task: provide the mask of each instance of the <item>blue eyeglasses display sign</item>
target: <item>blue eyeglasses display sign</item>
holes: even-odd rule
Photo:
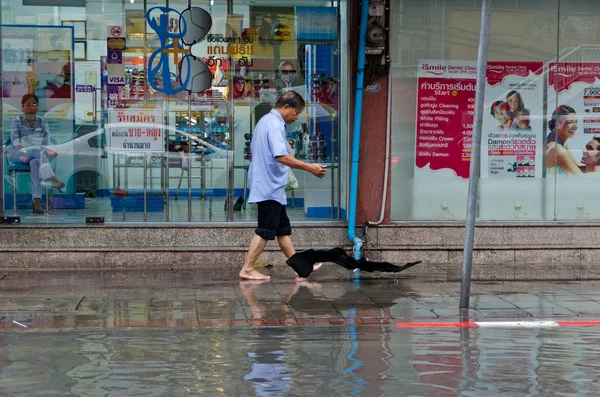
[[[190,54],[190,49],[180,48],[179,43],[189,47],[203,40],[212,27],[212,19],[209,13],[200,7],[190,7],[180,13],[174,9],[166,7],[153,7],[147,11],[146,18],[150,28],[158,35],[161,44],[160,48],[153,52],[148,61],[147,67],[149,84],[158,92],[168,95],[175,95],[185,90],[191,93],[200,93],[211,87],[213,76],[207,65],[200,59]],[[179,32],[169,32],[169,17],[174,15],[179,16]],[[179,84],[175,84],[171,79],[172,72],[169,57],[173,53],[177,67],[177,80]],[[178,60],[180,55],[183,55],[180,63]],[[159,13],[158,19],[154,16]]]

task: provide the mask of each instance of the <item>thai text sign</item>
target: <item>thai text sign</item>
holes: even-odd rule
[[[165,148],[165,138],[163,124],[163,115],[162,111],[139,109],[116,110],[109,110],[109,122],[107,130],[109,136],[110,150],[114,151],[133,152],[164,152]]]

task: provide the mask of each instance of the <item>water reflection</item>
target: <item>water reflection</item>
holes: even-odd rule
[[[208,326],[116,329],[78,330],[63,332],[29,329],[0,331],[0,395],[31,396],[180,396],[197,395],[220,396],[485,396],[595,396],[600,395],[600,328],[512,329],[397,329],[393,320],[370,325],[368,320],[388,320],[403,307],[418,312],[419,302],[405,297],[406,289],[401,285],[396,288],[381,282],[366,282],[359,285],[345,282],[319,282],[283,283],[244,281],[239,284],[207,288],[202,295],[178,289],[178,302],[165,294],[138,303],[125,299],[119,304],[104,304],[105,311],[122,313],[124,322],[134,315],[147,322],[156,315],[169,320],[175,314],[189,316],[243,316],[242,323]]]
[[[379,325],[365,326],[362,322],[362,318],[379,319],[389,319],[389,309],[402,293],[397,289],[377,297],[375,302],[361,292],[361,285],[354,283],[324,284],[313,281],[307,280],[291,284],[274,286],[268,281],[240,281],[240,289],[250,307],[253,319],[269,319],[279,315],[294,316],[299,320],[306,319],[340,319],[344,318],[348,320],[344,326],[335,329],[336,335],[343,339],[342,348],[336,355],[340,364],[338,380],[348,395],[382,395],[386,375],[392,368],[388,360],[393,356],[389,344],[390,339],[389,322]],[[260,340],[277,340],[269,344],[261,343],[261,347],[270,346],[272,350],[262,354],[252,354],[250,358],[254,371],[243,379],[255,381],[255,386],[258,395],[280,395],[288,379],[287,367],[281,366],[288,356],[290,339],[286,328],[277,328],[269,334],[260,335]],[[278,379],[270,387],[266,386],[265,376],[257,377],[254,373],[255,367]],[[277,360],[271,367],[271,372],[262,365],[273,360],[275,356]],[[280,294],[273,294],[275,288]],[[265,333],[265,329],[255,332]],[[306,373],[302,373],[302,377],[306,378]]]
[[[290,348],[290,338],[286,329],[282,327],[262,328],[251,329],[248,341],[244,343],[248,348],[246,353],[250,369],[242,378],[251,383],[257,396],[263,397],[280,396],[291,390],[292,380],[289,366],[285,363],[289,362]],[[240,289],[250,308],[251,319],[273,318],[277,319],[287,315],[290,311],[287,305],[290,296],[296,292],[295,288],[279,302],[276,297],[274,304],[269,306],[257,298],[255,291],[260,285],[265,284],[265,281],[249,280],[241,280]]]
[[[246,343],[249,348],[247,354],[251,369],[242,379],[252,382],[255,391],[258,396],[265,397],[271,397],[280,396],[291,390],[292,380],[289,366],[287,365],[290,345],[290,340],[285,328],[261,328],[253,330],[251,338],[255,340]]]

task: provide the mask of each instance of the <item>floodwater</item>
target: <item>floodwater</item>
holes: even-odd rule
[[[431,328],[431,322],[456,322],[460,284],[418,278],[394,280],[350,280],[334,276],[318,281],[247,282],[236,280],[212,280],[200,272],[39,272],[0,274],[0,396],[125,396],[378,396],[600,396],[600,327],[497,328]],[[483,322],[559,320],[573,321],[600,318],[600,283],[501,283],[474,283],[468,321]],[[422,322],[427,328],[400,328],[396,323]]]
[[[0,396],[183,396],[196,395],[219,396],[573,396],[600,396],[600,328],[484,329],[400,329],[393,323],[379,325],[307,326],[303,327],[263,326],[242,328],[208,327],[193,329],[125,329],[104,331],[60,332],[0,332]]]

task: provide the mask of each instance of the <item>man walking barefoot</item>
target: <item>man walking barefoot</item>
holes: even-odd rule
[[[258,225],[248,251],[244,265],[239,274],[241,279],[260,280],[266,280],[270,278],[254,269],[255,262],[266,247],[268,240],[277,240],[280,249],[288,258],[296,253],[291,239],[291,226],[286,211],[287,198],[285,189],[287,185],[289,168],[293,168],[307,171],[319,178],[323,178],[326,174],[326,167],[320,164],[311,164],[298,160],[289,154],[286,138],[285,125],[295,122],[306,105],[303,99],[297,92],[289,91],[280,97],[274,109],[260,119],[256,126],[252,137],[251,146],[252,159],[248,173],[250,192],[248,203],[258,203]]]

